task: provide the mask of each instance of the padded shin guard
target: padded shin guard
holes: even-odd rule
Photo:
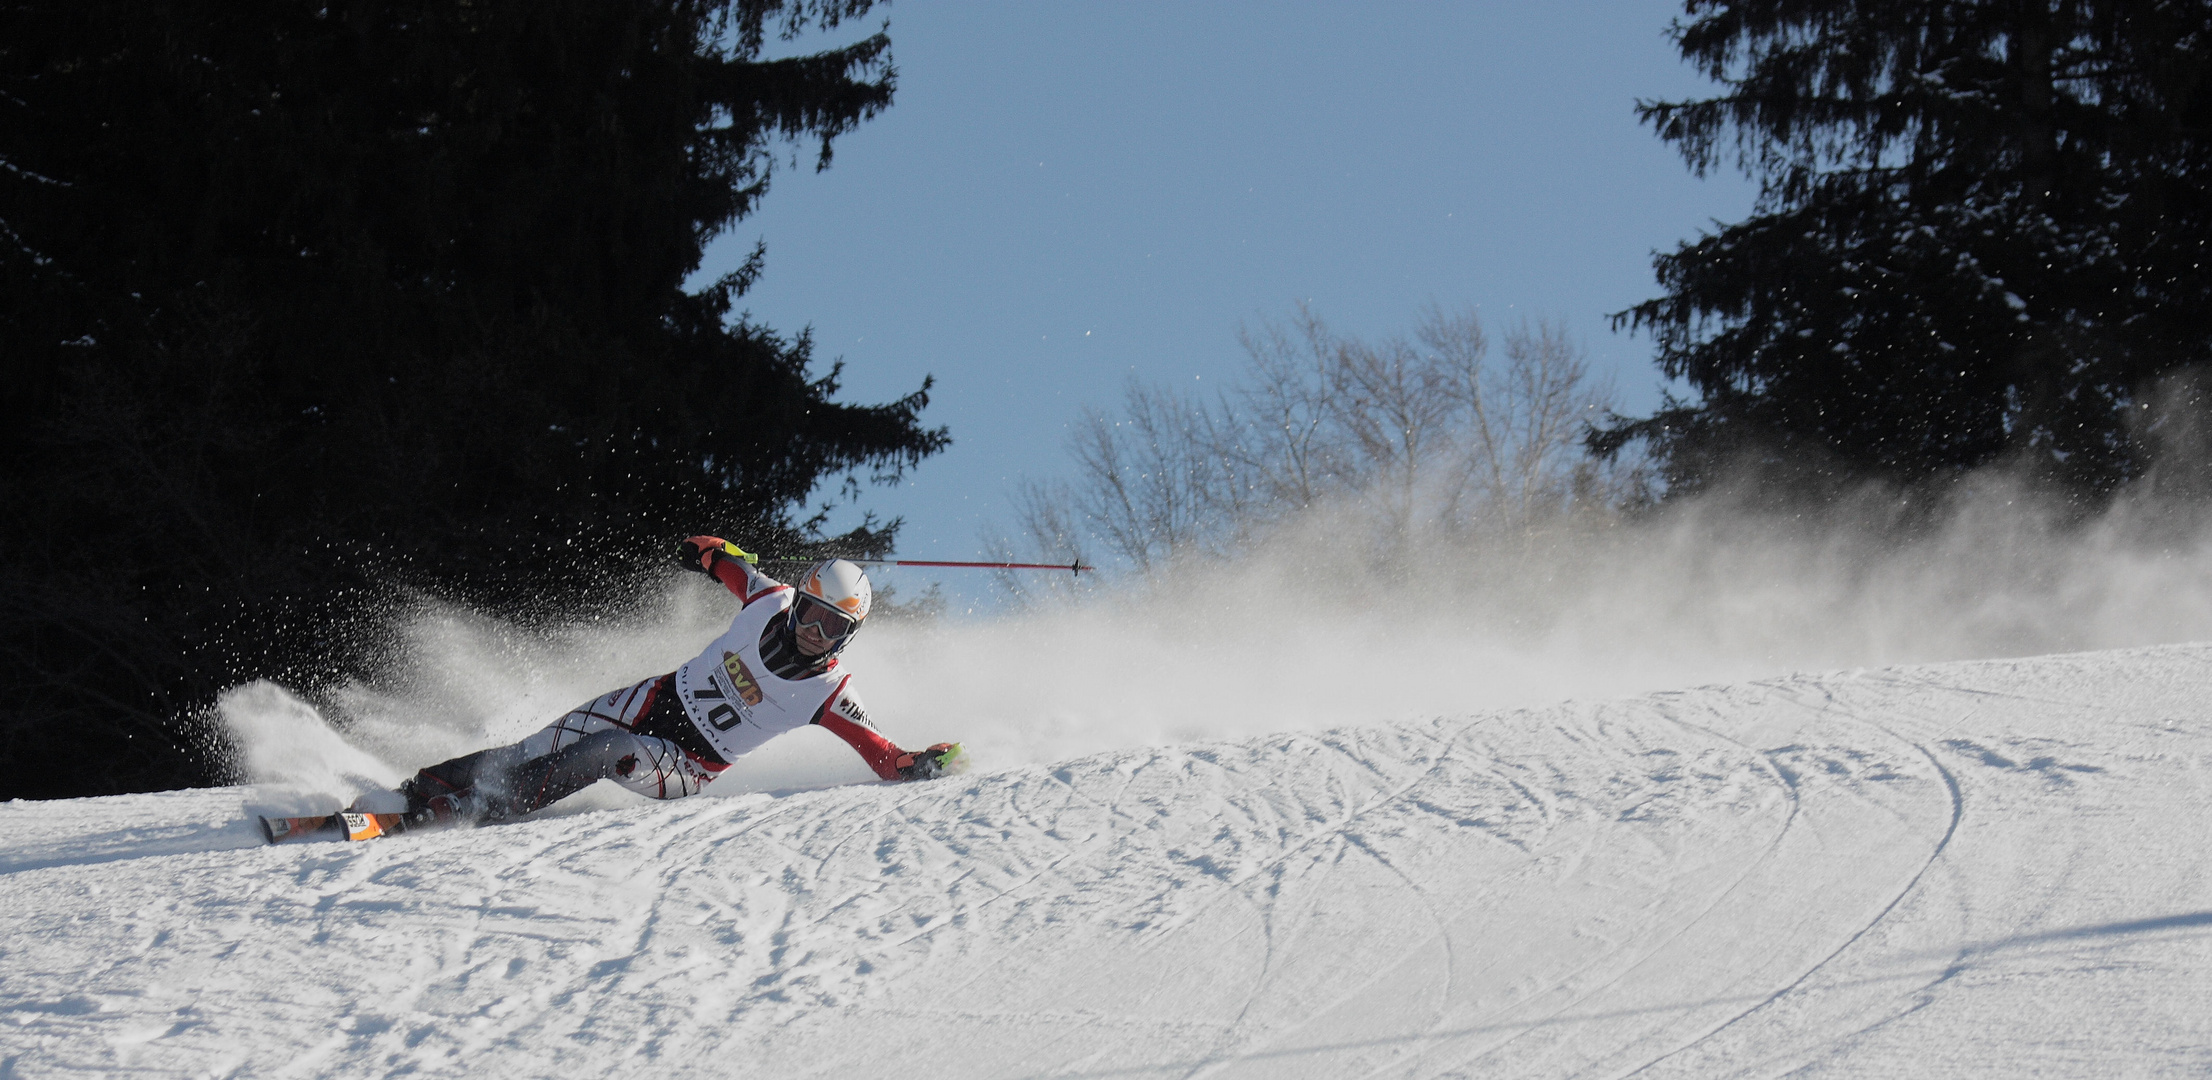
[[[727,765],[718,759],[684,750],[689,723],[666,689],[666,675],[610,692],[584,704],[516,744],[484,750],[425,768],[403,786],[410,811],[420,810],[434,797],[466,794],[471,815],[487,821],[536,811],[605,778],[649,798],[668,799],[695,794]]]
[[[423,768],[400,789],[408,798],[407,811],[419,811],[433,798],[479,789],[486,793],[507,791],[510,776],[523,761],[522,750],[520,746],[503,746],[479,751]]]
[[[626,757],[633,771],[637,761],[632,745],[640,739],[628,731],[610,730],[593,733],[551,754],[521,763],[510,776],[505,798],[491,801],[507,816],[523,815],[548,806],[605,778],[627,775],[622,763]]]

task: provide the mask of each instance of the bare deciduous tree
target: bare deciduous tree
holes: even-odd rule
[[[1072,503],[1073,511],[1097,531],[1102,542],[1143,570],[1177,553],[1209,549],[1234,532],[1243,502],[1234,459],[1220,450],[1234,435],[1224,430],[1227,418],[1201,402],[1132,380],[1127,388],[1122,414],[1117,418],[1087,409],[1070,447],[1078,468]]]
[[[1212,401],[1131,382],[1119,415],[1087,411],[1070,447],[1078,468],[1073,484],[1025,486],[1019,512],[1031,551],[1071,558],[1091,539],[1142,572],[1177,557],[1224,554],[1294,517],[1321,509],[1352,514],[1380,536],[1404,542],[1435,531],[1462,533],[1525,529],[1574,510],[1609,509],[1634,498],[1642,478],[1635,463],[1597,463],[1582,449],[1583,434],[1611,403],[1610,388],[1593,380],[1582,352],[1559,321],[1522,322],[1505,335],[1501,357],[1493,357],[1488,334],[1474,311],[1447,312],[1432,305],[1421,314],[1412,338],[1392,337],[1375,344],[1339,336],[1302,304],[1287,324],[1269,321],[1239,330],[1247,364],[1237,384]]]
[[[1255,328],[1240,326],[1238,338],[1248,358],[1243,382],[1231,395],[1236,407],[1221,410],[1237,416],[1238,437],[1219,449],[1231,456],[1248,486],[1244,493],[1256,504],[1284,514],[1310,508],[1341,485],[1350,467],[1334,435],[1334,398],[1337,342],[1319,316],[1300,303],[1290,329],[1270,321]]]
[[[1463,413],[1462,480],[1454,488],[1453,518],[1470,502],[1473,520],[1523,526],[1565,509],[1578,498],[1614,502],[1633,487],[1634,462],[1604,473],[1583,448],[1584,432],[1611,407],[1611,386],[1592,380],[1584,354],[1558,320],[1521,321],[1505,338],[1503,364],[1490,364],[1486,337],[1472,313],[1452,317],[1433,307],[1423,314],[1416,336],[1451,373],[1451,391]],[[1605,482],[1613,471],[1622,476],[1619,485]]]

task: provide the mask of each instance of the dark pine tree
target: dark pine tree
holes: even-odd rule
[[[681,536],[710,529],[785,548],[814,538],[792,514],[822,482],[842,474],[893,476],[946,444],[919,420],[929,386],[885,405],[836,403],[837,371],[815,372],[806,335],[788,339],[731,314],[761,260],[700,292],[684,290],[708,242],[754,207],[786,153],[828,165],[831,140],[890,104],[894,76],[883,32],[814,54],[765,60],[768,40],[828,32],[865,14],[872,0],[0,0],[0,461],[0,798],[63,796],[205,783],[220,778],[192,719],[226,685],[271,676],[307,691],[375,670],[378,602],[397,589],[425,590],[517,614],[606,599]],[[881,549],[889,528],[826,539],[849,550]]]
[[[1670,32],[1684,57],[1725,90],[1709,100],[1639,104],[1640,115],[1700,173],[1733,160],[1761,181],[1755,216],[1655,258],[1662,295],[1615,318],[1654,334],[1661,369],[1696,392],[1643,420],[1621,420],[1592,438],[1602,453],[1639,438],[1652,440],[1674,492],[1691,492],[1742,469],[1817,491],[1816,478],[1937,482],[1991,462],[2016,465],[2079,495],[2105,494],[2145,474],[2160,444],[2157,421],[2212,350],[2212,4],[2197,0],[1690,0]]]

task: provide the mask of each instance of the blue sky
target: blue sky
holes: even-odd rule
[[[900,554],[920,558],[978,558],[982,528],[1011,518],[1007,496],[1022,478],[1066,474],[1065,437],[1085,406],[1114,408],[1128,378],[1199,385],[1231,376],[1241,361],[1236,327],[1308,300],[1340,330],[1377,336],[1408,327],[1422,304],[1477,305],[1494,327],[1525,313],[1564,317],[1632,410],[1655,404],[1659,389],[1648,340],[1610,331],[1603,316],[1654,294],[1649,254],[1749,211],[1754,189],[1734,173],[1698,180],[1632,116],[1634,99],[1703,95],[1711,88],[1679,62],[1662,33],[1680,7],[1666,0],[1420,3],[960,2],[900,0],[886,9],[900,81],[894,106],[837,143],[832,169],[781,168],[762,207],[711,248],[702,276],[730,270],[759,239],[768,245],[766,273],[741,303],[758,320],[788,333],[812,325],[820,361],[845,360],[845,400],[887,401],[936,376],[929,422],[950,426],[954,446],[893,488],[868,488],[860,506],[906,520]],[[983,592],[984,581],[944,578],[956,600]],[[808,49],[841,42],[851,34],[799,42]]]

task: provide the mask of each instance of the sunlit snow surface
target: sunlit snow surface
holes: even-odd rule
[[[241,788],[0,806],[0,1076],[740,1076],[787,1077],[2203,1076],[2212,1057],[2212,646],[2174,647],[1800,676],[1603,702],[1103,754],[910,786],[872,785],[597,809],[465,832],[268,848],[245,821]]]

